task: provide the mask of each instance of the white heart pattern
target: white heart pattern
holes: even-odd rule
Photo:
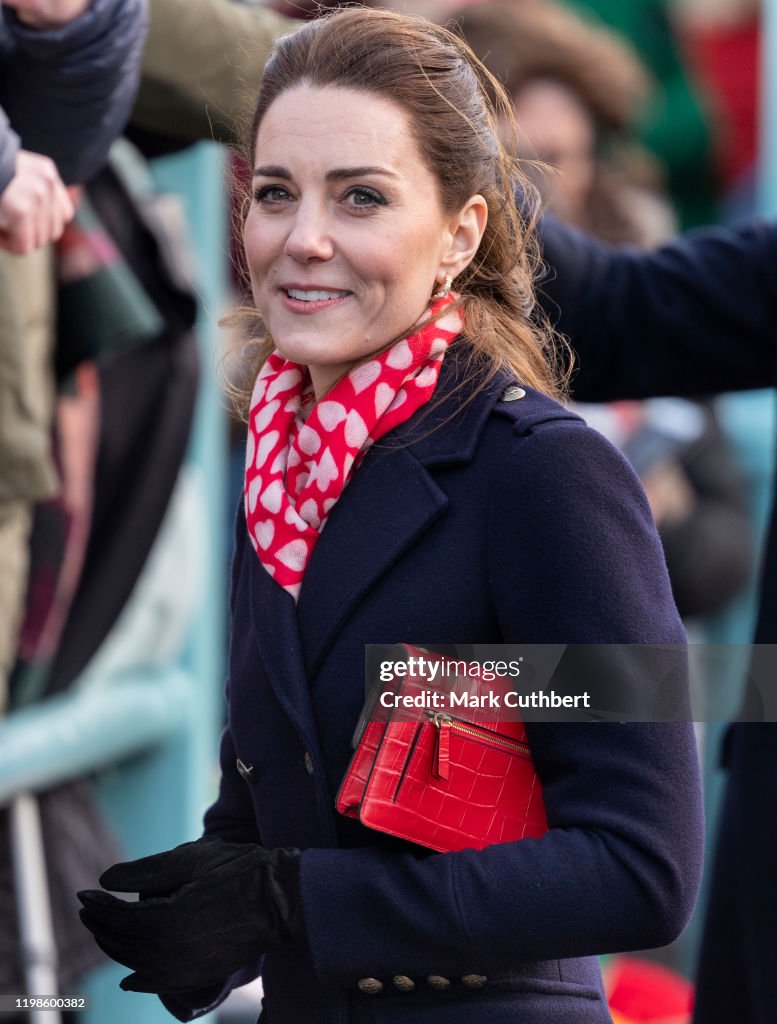
[[[348,379],[357,395],[359,394],[372,384],[379,376],[381,372],[380,363],[375,360],[370,361],[357,367],[348,374]]]
[[[369,432],[364,420],[356,410],[352,409],[347,415],[345,427],[345,441],[349,448],[360,449],[367,437]]]
[[[248,488],[248,504],[249,508],[252,513],[255,511],[257,499],[262,487],[262,482],[261,477],[257,475],[251,481]]]
[[[264,520],[256,523],[254,527],[254,536],[259,547],[266,551],[272,542],[275,532],[275,526],[272,520]]]
[[[269,401],[281,392],[289,390],[301,381],[302,377],[300,370],[296,369],[287,369],[280,373],[270,385],[267,391],[266,399]]]
[[[399,408],[407,399],[407,393],[403,387],[397,394],[390,406],[389,409],[392,412]]]
[[[280,479],[275,479],[265,489],[261,496],[260,501],[263,507],[274,514],[280,511],[282,503],[283,493],[283,485]]]
[[[312,498],[308,498],[302,505],[299,511],[302,518],[311,526],[316,529],[320,526],[320,517],[317,502]]]
[[[290,569],[301,571],[304,567],[306,563],[308,555],[308,544],[303,538],[299,538],[286,544],[277,551],[275,556],[277,560]]]
[[[267,380],[259,376],[256,381],[253,390],[251,400],[251,409],[255,408],[263,399],[267,388]]]
[[[315,482],[319,490],[323,492],[327,490],[329,486],[339,476],[339,471],[330,449],[327,447],[322,454],[317,465],[317,470],[315,478]]]
[[[307,455],[315,455],[318,451],[321,445],[321,439],[318,433],[310,426],[306,424],[300,431],[298,437],[298,445],[301,451]]]
[[[264,464],[268,456],[278,442],[280,434],[275,430],[261,436],[258,443],[255,460],[255,468],[260,469]]]
[[[405,369],[409,367],[413,361],[413,355],[407,340],[403,339],[388,352],[386,360],[388,366],[397,369]]]
[[[421,388],[433,387],[437,379],[437,369],[433,366],[427,366],[419,372],[415,379],[416,385]]]
[[[319,421],[326,431],[330,432],[335,429],[346,416],[346,410],[342,403],[334,401],[325,400],[319,403],[317,408]]]
[[[270,423],[280,407],[280,400],[276,399],[259,409],[254,418],[254,430],[256,434],[261,434]]]
[[[378,384],[375,393],[375,411],[376,417],[380,418],[390,406],[394,395],[394,389],[387,383],[382,382]]]

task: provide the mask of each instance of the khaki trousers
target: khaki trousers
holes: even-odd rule
[[[52,346],[55,306],[52,249],[47,247],[23,257],[13,256],[0,251],[0,713],[5,703],[8,673],[14,662],[18,630],[26,591],[28,567],[28,541],[34,504],[57,493],[57,477],[51,456],[50,436],[54,389],[52,362]]]

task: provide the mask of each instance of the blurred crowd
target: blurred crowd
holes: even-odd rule
[[[16,716],[100,676],[118,676],[137,665],[179,663],[197,612],[197,573],[172,579],[159,549],[196,535],[199,517],[177,494],[186,487],[186,459],[201,378],[220,364],[227,410],[230,389],[245,371],[234,332],[224,332],[224,353],[203,365],[198,338],[198,293],[191,236],[180,202],[154,185],[155,161],[208,140],[230,146],[223,188],[238,226],[246,175],[241,150],[246,110],[275,37],[322,8],[305,0],[277,0],[271,7],[234,0],[150,0],[148,24],[140,0],[5,0],[0,21],[0,701],[9,730]],[[487,0],[462,4],[436,0],[396,0],[395,7],[453,25],[506,88],[516,117],[501,128],[556,218],[612,244],[656,248],[681,230],[756,213],[761,15],[759,0]],[[740,453],[762,442],[754,427],[733,430],[714,395],[579,406],[578,411],[626,454],[642,480],[665,548],[676,601],[693,638],[716,641],[726,617],[738,615],[755,574],[757,540],[752,495],[762,485]],[[64,779],[38,796],[62,991],[75,990],[100,958],[77,921],[74,891],[92,885],[100,866],[114,861],[117,842],[86,777]],[[690,1020],[695,948],[683,943],[652,961],[622,960],[608,966],[611,1003],[615,1020]],[[0,993],[25,991],[25,959],[18,919],[18,863],[13,856],[15,818],[0,807]],[[233,469],[224,503],[228,519],[240,495],[244,427],[234,415],[222,459]],[[227,306],[240,306],[246,291],[233,240],[217,256],[231,280]],[[176,565],[207,558],[211,548],[225,564],[230,553],[220,535],[194,541]],[[148,606],[166,610],[144,626],[123,614],[143,577]],[[92,107],[79,123],[68,90]],[[738,618],[736,639],[749,642],[749,624]]]

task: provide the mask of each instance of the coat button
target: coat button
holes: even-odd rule
[[[441,976],[431,975],[426,978],[428,984],[430,987],[439,991],[443,991],[449,989],[451,985],[450,980]]]
[[[304,759],[304,765],[307,772],[309,776],[314,776],[315,769],[312,758],[309,752],[305,750]]]
[[[474,974],[470,974],[462,976],[461,980],[464,985],[469,988],[476,989],[482,988],[487,982],[487,977],[485,976]]]
[[[502,394],[500,400],[504,402],[509,402],[522,399],[526,396],[526,391],[522,387],[515,385],[506,387]]]
[[[245,781],[253,785],[255,784],[254,771],[253,766],[246,766],[239,757],[236,762],[237,771]]]
[[[415,988],[415,982],[409,977],[401,975],[393,976],[393,984],[400,992],[412,992]]]
[[[361,979],[356,983],[361,992],[368,995],[376,995],[383,991],[383,984],[380,980],[370,977]]]

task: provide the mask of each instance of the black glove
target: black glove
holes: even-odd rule
[[[121,900],[99,889],[78,892],[83,907],[79,917],[108,956],[136,971],[120,983],[124,990],[160,993],[185,992],[224,982],[234,972],[258,959],[261,954],[285,945],[304,945],[305,935],[299,887],[300,850],[292,849],[266,849],[256,844],[224,842],[215,837],[205,837],[163,853],[112,866],[100,878],[100,885],[117,892],[140,892],[140,902]]]

